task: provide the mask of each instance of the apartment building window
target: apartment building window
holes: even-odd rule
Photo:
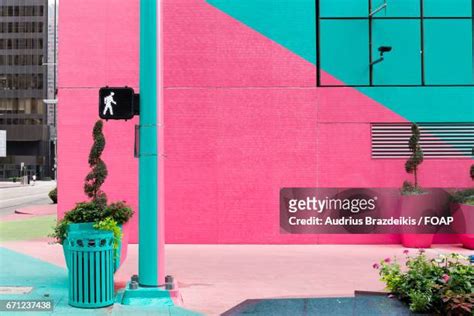
[[[39,90],[43,89],[43,74],[0,74],[1,82],[7,82],[1,87],[5,90]]]
[[[4,22],[0,23],[0,33],[42,33],[44,24],[43,22]]]
[[[22,98],[20,99],[0,99],[0,113],[5,114],[45,114],[45,105],[41,100],[28,98]],[[30,124],[33,125],[35,124]]]
[[[44,10],[43,6],[38,6],[40,5],[35,6],[31,5],[33,6],[1,6],[0,9],[0,16],[8,17],[9,16],[43,16],[44,14]]]

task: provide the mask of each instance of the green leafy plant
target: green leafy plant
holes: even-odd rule
[[[117,251],[119,247],[120,242],[122,238],[122,232],[116,221],[112,218],[111,217],[107,217],[102,220],[96,222],[93,226],[96,229],[100,230],[104,230],[113,232],[114,240],[114,241],[113,245],[115,250],[115,254],[117,254]]]
[[[74,223],[87,223],[91,222],[98,223],[108,219],[113,220],[117,225],[121,225],[127,222],[133,215],[133,210],[123,202],[117,202],[112,204],[104,209],[99,208],[93,201],[89,202],[85,202],[77,203],[73,209],[65,213],[64,217],[58,221],[50,237],[54,238],[58,243],[62,244],[67,235],[67,225]]]
[[[455,191],[452,195],[452,197],[453,201],[461,204],[474,205],[474,188],[470,188],[468,189],[461,190]],[[470,168],[470,176],[473,181],[474,181],[474,163]]]
[[[455,191],[452,195],[452,197],[453,201],[461,204],[474,205],[474,188],[470,189],[468,189]]]
[[[413,174],[414,178],[414,185],[407,181],[405,181],[401,191],[403,195],[418,194],[422,194],[423,190],[419,186],[418,179],[418,175],[419,167],[423,161],[424,157],[423,152],[420,145],[420,132],[419,128],[417,124],[412,124],[411,129],[412,134],[408,142],[408,146],[411,153],[409,158],[405,164],[405,171],[410,174]]]
[[[62,244],[63,244],[64,241],[67,235],[67,228],[70,223],[68,220],[62,219],[57,221],[57,223],[53,228],[53,232],[48,236],[53,238],[57,243]]]
[[[120,201],[118,202],[112,203],[106,207],[105,212],[104,210],[104,215],[111,218],[117,222],[117,224],[121,225],[127,222],[133,215],[133,211],[124,201]]]
[[[55,187],[55,188],[51,190],[48,194],[49,198],[51,199],[54,204],[57,204],[57,187]]]
[[[411,290],[408,295],[410,300],[409,307],[412,312],[419,313],[425,312],[429,310],[431,308],[431,304],[432,294],[430,293],[425,292],[417,290]]]
[[[419,187],[417,187],[413,185],[410,181],[404,181],[401,190],[402,195],[417,195],[422,194],[425,192]]]
[[[428,258],[422,249],[414,256],[408,255],[408,250],[405,250],[406,260],[403,266],[396,259],[387,258],[381,261],[380,264],[376,263],[373,267],[379,270],[381,281],[385,283],[388,290],[400,299],[408,304],[410,309],[414,312],[432,312],[449,315],[469,315],[473,312],[474,288],[474,267],[470,265],[466,258],[458,254],[452,254],[448,256],[442,255],[432,259]]]
[[[98,207],[105,208],[107,204],[107,196],[101,189],[102,184],[104,183],[108,173],[106,165],[101,158],[106,143],[103,133],[103,122],[99,119],[95,124],[93,130],[93,136],[94,142],[90,151],[88,162],[91,170],[85,178],[84,191],[86,194]]]

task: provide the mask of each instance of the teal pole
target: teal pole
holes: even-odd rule
[[[140,7],[140,121],[139,162],[139,282],[141,286],[155,287],[159,285],[159,255],[158,212],[158,153],[157,114],[158,101],[157,96],[157,0],[140,0]]]

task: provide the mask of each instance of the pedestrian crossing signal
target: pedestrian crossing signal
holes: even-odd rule
[[[115,120],[127,120],[132,118],[137,113],[138,105],[138,99],[131,87],[104,87],[99,90],[99,117],[106,120],[112,119]]]

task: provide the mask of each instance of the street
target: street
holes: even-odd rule
[[[0,183],[0,216],[12,214],[16,209],[34,205],[41,205],[50,204],[51,202],[48,196],[49,191],[56,186],[56,181],[37,181],[35,185],[23,186],[15,183],[5,182]]]

